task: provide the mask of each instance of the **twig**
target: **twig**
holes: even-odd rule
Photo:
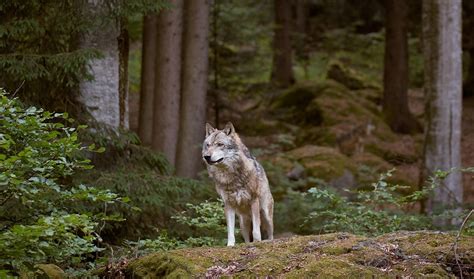
[[[12,95],[12,97],[16,97],[15,96],[23,86],[25,82],[25,80],[23,80],[19,87],[18,87]]]
[[[459,255],[457,254],[458,244],[462,231],[467,221],[474,212],[474,209],[472,209],[463,221],[461,226],[456,237],[454,245],[454,252],[456,263],[459,269],[460,273],[460,278],[463,279],[463,272],[460,264]]]

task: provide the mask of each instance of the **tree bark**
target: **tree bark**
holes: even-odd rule
[[[291,2],[288,0],[274,0],[275,22],[273,49],[274,53],[273,55],[272,82],[277,86],[283,88],[288,87],[295,82],[292,67],[292,51],[290,34],[291,18]]]
[[[80,47],[97,49],[102,53],[103,57],[99,59],[93,59],[89,61],[90,72],[94,80],[81,82],[79,86],[80,93],[79,100],[96,121],[107,125],[113,128],[121,127],[126,128],[128,127],[126,112],[128,111],[120,105],[128,103],[127,96],[120,96],[120,71],[121,67],[120,62],[119,39],[121,31],[119,21],[110,17],[108,14],[108,7],[99,1],[93,0],[88,0],[84,2],[84,8],[87,14],[100,20],[94,21],[101,23],[92,27],[90,31],[84,34],[80,41]]]
[[[194,0],[185,2],[185,21],[183,59],[183,75],[181,107],[181,114],[179,136],[179,146],[177,152],[177,162],[176,171],[178,175],[186,177],[196,177],[198,173],[202,168],[201,151],[201,145],[204,138],[206,114],[206,96],[208,85],[207,81],[208,69],[208,52],[209,14],[210,6],[208,0]]]
[[[424,41],[425,97],[426,105],[425,109],[426,121],[422,177],[426,178],[438,170],[446,171],[455,168],[461,168],[461,127],[462,105],[462,62],[461,39],[461,0],[446,1],[442,0],[424,0],[423,5],[423,31]],[[459,208],[463,200],[462,176],[458,170],[450,174],[442,181],[441,186],[436,188],[433,197],[427,202],[427,211],[432,212],[447,208]]]
[[[129,36],[127,28],[127,22],[126,18],[120,18],[120,34],[118,39],[119,55],[119,126],[122,128],[129,129],[129,111],[128,96],[129,90],[128,70],[129,48]]]
[[[143,23],[142,54],[141,77],[140,99],[139,118],[139,123],[138,134],[141,140],[144,145],[151,146],[153,135],[153,122],[155,78],[155,68],[157,45],[156,46],[157,30],[157,15],[145,15]]]
[[[163,153],[173,167],[175,165],[179,126],[180,110],[181,70],[182,21],[183,17],[183,0],[174,0],[170,3],[174,6],[168,10],[160,12],[157,25],[158,35],[156,45],[156,60],[154,106],[152,148]]]
[[[386,30],[385,45],[384,78],[383,110],[387,122],[394,132],[403,133],[419,132],[421,128],[409,110],[407,93],[408,89],[408,79],[409,75],[408,58],[407,21],[408,9],[407,0],[386,0]]]
[[[463,25],[464,35],[462,39],[463,41],[463,48],[464,52],[469,54],[469,61],[467,75],[464,79],[463,92],[463,96],[466,97],[474,96],[474,35],[474,20],[472,17],[474,10],[474,1],[462,1],[463,20]]]

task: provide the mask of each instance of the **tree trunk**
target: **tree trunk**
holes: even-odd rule
[[[144,145],[151,146],[153,135],[153,122],[155,77],[155,66],[157,46],[156,44],[157,32],[157,15],[145,15],[143,23],[142,54],[141,77],[139,123],[138,134],[141,140]]]
[[[469,61],[467,75],[464,79],[463,92],[463,96],[466,97],[474,96],[474,33],[474,18],[471,17],[474,11],[474,1],[462,1],[463,20],[463,30],[464,36],[462,37],[463,43],[463,48],[464,52],[469,54]]]
[[[461,0],[446,1],[442,0],[424,0],[423,5],[423,30],[424,40],[425,98],[426,106],[425,110],[426,120],[423,169],[422,177],[426,178],[438,170],[446,171],[455,168],[461,168],[460,146],[461,148],[462,80],[461,21]],[[440,187],[436,188],[433,198],[428,201],[427,206],[428,211],[432,212],[447,208],[459,208],[463,198],[463,191],[461,173],[457,171],[449,174]]]
[[[463,86],[463,96],[465,97],[474,96],[474,47],[471,47],[466,50],[469,54],[469,66],[467,74],[466,80]]]
[[[305,35],[306,33],[306,22],[308,15],[308,9],[307,0],[294,0],[295,12],[295,21],[294,25],[295,30],[293,30],[301,35]]]
[[[163,11],[159,13],[157,26],[158,34],[156,45],[156,58],[155,87],[154,104],[152,148],[157,151],[163,152],[166,157],[172,166],[175,166],[179,127],[180,109],[181,69],[182,24],[183,14],[183,0],[173,0],[171,9]]]
[[[394,132],[403,133],[409,133],[416,132],[421,130],[416,120],[409,111],[407,94],[409,70],[408,65],[407,19],[408,9],[407,0],[386,0],[386,31],[385,46],[384,79],[383,109],[387,123]]]
[[[120,55],[119,40],[121,32],[119,21],[112,18],[108,14],[108,7],[99,1],[89,0],[84,2],[84,8],[87,14],[98,19],[95,21],[101,23],[93,26],[89,32],[85,33],[80,42],[80,47],[97,49],[102,53],[103,57],[98,59],[93,59],[89,61],[90,72],[94,80],[81,82],[79,87],[80,93],[79,100],[96,121],[107,125],[113,128],[123,127],[127,129],[128,125],[127,109],[123,105],[128,102],[126,94],[122,96],[120,94],[120,69],[124,69],[120,62]]]
[[[176,170],[178,175],[188,177],[196,177],[198,172],[202,169],[201,150],[201,145],[204,138],[206,114],[206,95],[208,86],[207,82],[208,66],[208,57],[209,9],[209,0],[194,0],[192,1],[186,1],[185,10],[185,20],[183,62],[183,74],[180,127],[179,140],[179,146],[177,152],[177,165]]]
[[[129,126],[129,116],[128,91],[129,87],[128,74],[129,45],[129,36],[127,28],[127,21],[125,17],[120,20],[120,34],[118,39],[119,55],[119,126],[128,130]]]
[[[290,33],[291,19],[291,2],[287,0],[274,0],[275,21],[273,51],[274,51],[273,58],[272,81],[276,86],[284,88],[294,83],[294,77],[292,67],[292,53]]]

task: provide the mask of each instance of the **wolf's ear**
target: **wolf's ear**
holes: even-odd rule
[[[232,123],[230,122],[228,122],[225,126],[223,130],[223,131],[226,135],[230,135],[234,133],[235,133],[235,129]]]
[[[208,136],[216,130],[216,129],[212,127],[209,123],[206,123],[206,137]]]

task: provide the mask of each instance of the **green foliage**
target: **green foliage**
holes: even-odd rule
[[[131,238],[144,237],[153,237],[160,234],[164,230],[175,236],[184,237],[189,236],[192,232],[184,229],[177,223],[173,222],[171,218],[186,208],[186,204],[193,201],[198,202],[209,198],[213,195],[211,187],[198,181],[189,179],[166,176],[161,176],[152,171],[131,171],[125,168],[121,168],[108,172],[102,172],[94,184],[103,189],[110,189],[120,194],[127,194],[131,199],[131,205],[140,208],[140,211],[131,211],[126,207],[119,204],[110,209],[119,212],[128,221],[124,223],[112,223],[104,228],[104,234],[107,238],[118,239],[125,237]]]
[[[93,155],[92,160],[96,167],[94,170],[79,173],[74,179],[79,183],[93,184],[102,189],[109,189],[121,195],[126,195],[131,198],[130,205],[141,210],[132,210],[127,206],[117,204],[110,206],[107,210],[118,213],[126,222],[106,224],[102,231],[105,240],[118,242],[124,239],[151,238],[161,235],[164,230],[175,237],[186,238],[192,233],[170,218],[185,209],[187,203],[198,203],[217,195],[207,182],[202,181],[170,176],[172,170],[163,155],[136,144],[134,135],[124,134],[116,135],[97,130],[94,134],[84,133],[82,137],[88,142],[95,142],[98,146],[103,142],[109,142],[106,146],[106,152]],[[101,212],[104,208],[96,208],[95,212]]]
[[[144,14],[150,12],[157,12],[170,6],[167,1],[140,0],[136,1],[112,0],[106,0],[98,1],[98,5],[102,5],[105,9],[95,9],[105,14],[91,14],[84,6],[87,1],[67,1],[14,0],[0,2],[0,74],[2,78],[0,86],[11,92],[18,90],[18,95],[23,101],[56,111],[68,111],[78,115],[80,111],[76,99],[77,87],[82,80],[89,80],[94,77],[88,72],[87,64],[89,60],[101,57],[101,53],[95,49],[81,48],[79,42],[84,33],[100,26],[106,20],[112,20],[129,18],[138,20]],[[122,20],[122,24],[126,24],[128,20]],[[131,25],[126,28],[135,26]]]
[[[219,201],[206,201],[195,205],[190,203],[186,204],[186,210],[182,211],[171,218],[181,224],[183,229],[188,230],[188,236],[183,239],[171,236],[165,233],[153,238],[140,240],[135,242],[127,240],[127,244],[131,246],[131,252],[136,255],[141,255],[158,251],[170,250],[179,248],[224,245],[226,229],[224,217],[224,208],[223,203],[220,199]]]
[[[200,236],[204,235],[222,239],[225,236],[226,228],[224,216],[224,203],[220,200],[213,202],[206,201],[196,205],[190,204],[186,204],[187,210],[171,218],[175,219],[179,223],[187,226],[194,231],[193,236]],[[216,242],[220,242],[217,238]]]
[[[230,1],[216,1],[212,7],[211,15],[210,54],[210,83],[212,87],[218,84],[219,88],[213,90],[219,90],[219,92],[229,92],[232,94],[244,93],[248,92],[254,95],[257,85],[268,81],[270,76],[271,66],[271,24],[272,20],[271,6],[270,2],[263,1],[256,4],[255,1],[243,0],[232,0]],[[234,24],[240,22],[245,24]]]
[[[319,204],[319,208],[309,214],[305,221],[310,223],[313,228],[327,232],[344,231],[364,235],[376,235],[401,230],[411,230],[428,229],[432,228],[432,224],[431,219],[424,215],[405,213],[401,207],[411,202],[416,201],[415,197],[422,197],[419,195],[414,195],[412,200],[398,194],[398,190],[400,186],[387,184],[386,179],[391,176],[393,171],[382,174],[377,182],[372,184],[372,190],[368,191],[358,191],[352,201],[347,198],[339,195],[326,189],[313,188],[308,191],[315,203]]]
[[[430,196],[435,188],[442,187],[440,183],[448,174],[457,170],[443,171],[437,171],[428,181],[427,185],[422,190],[416,191],[408,195],[401,195],[400,190],[409,186],[392,185],[386,181],[392,176],[394,169],[381,174],[378,181],[371,184],[371,189],[366,191],[357,191],[353,197],[345,197],[327,188],[311,188],[307,194],[316,206],[314,210],[306,217],[303,226],[308,226],[313,230],[327,232],[344,231],[364,235],[377,235],[402,230],[417,230],[437,228],[435,219],[453,220],[453,218],[461,218],[463,213],[456,210],[445,210],[440,214],[425,215],[413,212],[414,203],[424,200]],[[450,229],[446,227],[437,229]]]
[[[82,146],[78,140],[77,129],[65,125],[74,121],[65,114],[53,113],[32,107],[25,108],[15,99],[9,99],[4,91],[0,91],[0,249],[2,253],[0,259],[0,269],[10,269],[15,270],[32,268],[34,264],[47,261],[64,264],[78,263],[83,255],[99,250],[93,243],[100,238],[95,231],[97,224],[111,218],[103,214],[92,215],[89,211],[80,209],[77,205],[84,204],[112,204],[117,201],[124,202],[125,200],[108,190],[101,190],[83,185],[76,186],[71,183],[71,176],[78,170],[86,170],[91,168],[89,160],[79,157],[85,149],[97,151],[94,147]]]
[[[0,74],[2,78],[1,86],[12,92],[18,89],[19,95],[22,99],[43,107],[63,111],[73,102],[72,91],[80,80],[91,78],[87,73],[86,64],[88,60],[101,56],[97,51],[90,49],[78,49],[74,46],[79,35],[86,30],[90,24],[87,17],[83,17],[75,5],[75,1],[38,1],[34,0],[20,1],[14,1],[1,1],[0,6]]]

